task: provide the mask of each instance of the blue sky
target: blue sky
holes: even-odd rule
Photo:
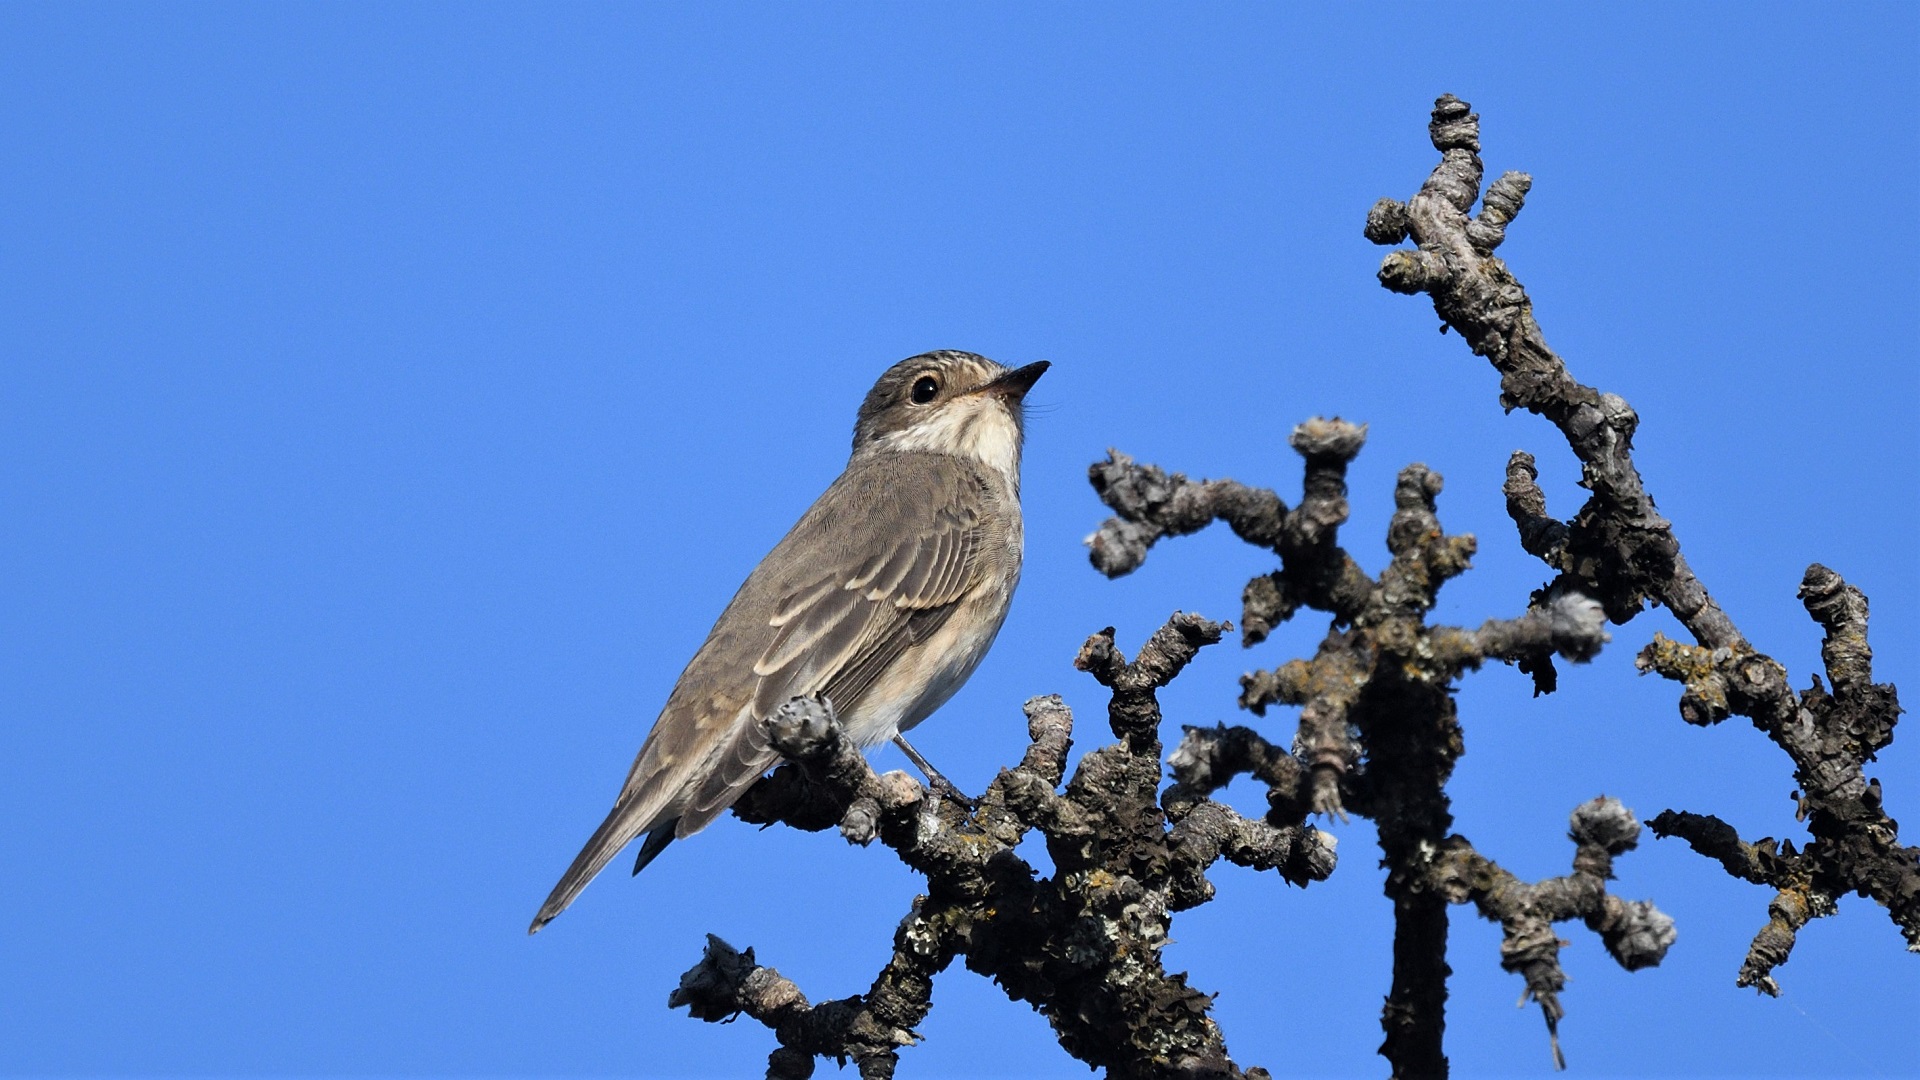
[[[1920,281],[1907,248],[1920,225],[1919,14],[1912,5],[1068,6],[13,5],[0,9],[0,691],[0,1072],[46,1074],[756,1075],[773,1040],[755,1025],[705,1026],[663,1006],[708,931],[756,949],[818,1000],[865,990],[916,884],[887,852],[724,820],[635,879],[611,872],[537,939],[523,927],[606,806],[675,676],[741,578],[842,466],[856,402],[888,363],[931,347],[1055,363],[1035,393],[1026,467],[1028,570],[1001,641],[973,681],[915,741],[965,788],[1018,757],[1026,696],[1060,691],[1080,714],[1080,746],[1100,744],[1104,698],[1069,662],[1085,634],[1111,623],[1130,649],[1176,608],[1237,618],[1240,586],[1269,563],[1221,531],[1165,545],[1130,579],[1101,580],[1078,543],[1104,516],[1083,475],[1109,445],[1177,470],[1299,490],[1287,429],[1317,413],[1369,422],[1345,544],[1377,570],[1395,470],[1422,460],[1447,477],[1441,520],[1481,539],[1475,570],[1447,588],[1435,618],[1467,624],[1517,613],[1545,570],[1520,552],[1499,496],[1506,454],[1531,449],[1561,515],[1578,506],[1577,468],[1544,421],[1499,412],[1494,373],[1437,326],[1429,304],[1380,290],[1360,223],[1375,198],[1411,194],[1433,163],[1426,110],[1451,91],[1481,112],[1489,168],[1532,171],[1535,188],[1503,251],[1576,374],[1639,409],[1639,461],[1696,569],[1749,636],[1807,683],[1819,641],[1793,594],[1808,561],[1826,561],[1872,596],[1878,674],[1919,694],[1920,595],[1911,540],[1920,521]],[[1769,897],[1668,840],[1620,859],[1620,894],[1655,899],[1680,925],[1666,964],[1629,976],[1571,924],[1563,1043],[1577,1075],[1903,1075],[1920,1059],[1920,967],[1880,908],[1856,897],[1804,932],[1776,1002],[1731,985]],[[1460,831],[1523,878],[1566,872],[1565,815],[1593,795],[1723,815],[1749,836],[1795,837],[1787,760],[1741,720],[1700,731],[1678,721],[1676,686],[1632,673],[1632,654],[1671,617],[1647,613],[1546,700],[1504,667],[1469,678],[1459,692],[1468,749],[1452,786]],[[1218,902],[1177,918],[1166,961],[1212,992],[1234,1056],[1285,1073],[1375,1075],[1389,926],[1369,824],[1349,823],[1334,880],[1303,890],[1223,867]],[[955,965],[901,1076],[1085,1076],[1029,1010]],[[1497,963],[1498,931],[1456,908],[1449,1051],[1462,1076],[1547,1072],[1542,1023]],[[1170,724],[1233,721],[1237,674],[1309,652],[1325,624],[1304,618],[1252,651],[1216,646],[1164,695]],[[1909,732],[1874,765],[1894,817],[1920,823],[1920,764]],[[1259,726],[1284,741],[1294,718],[1278,711]]]

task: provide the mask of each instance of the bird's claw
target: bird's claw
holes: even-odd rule
[[[936,773],[929,780],[928,788],[932,793],[948,799],[962,806],[970,813],[978,809],[981,801],[964,793],[943,776]]]

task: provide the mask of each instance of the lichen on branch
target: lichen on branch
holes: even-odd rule
[[[932,978],[958,958],[1046,1016],[1065,1050],[1116,1078],[1184,1077],[1226,1080],[1267,1074],[1235,1064],[1210,1013],[1212,999],[1160,964],[1172,913],[1205,901],[1214,892],[1206,873],[1222,860],[1301,884],[1328,877],[1335,864],[1333,839],[1302,822],[1255,821],[1203,797],[1163,811],[1159,802],[1161,713],[1157,695],[1204,647],[1220,640],[1228,625],[1179,612],[1128,660],[1108,629],[1087,639],[1076,663],[1111,690],[1109,724],[1118,742],[1083,755],[1063,789],[1074,718],[1057,695],[1027,702],[1029,745],[1019,765],[1002,771],[972,807],[938,796],[897,772],[878,776],[842,731],[828,704],[801,697],[784,704],[766,723],[768,741],[787,761],[736,805],[735,814],[754,823],[780,822],[815,831],[837,827],[851,843],[879,841],[928,880],[896,934],[893,956],[866,993],[813,1006],[791,981],[716,938],[671,1000],[709,1021],[747,1014],[772,1030],[780,1044],[768,1062],[770,1078],[806,1077],[819,1056],[855,1062],[863,1078],[890,1077],[931,1005]],[[1043,835],[1055,872],[1044,878],[1014,848],[1034,829]]]
[[[1221,522],[1276,561],[1243,587],[1240,635],[1250,647],[1305,611],[1323,613],[1328,629],[1311,654],[1242,677],[1238,703],[1263,724],[1274,709],[1299,710],[1290,738],[1247,724],[1186,725],[1163,767],[1161,689],[1233,626],[1178,612],[1128,659],[1110,627],[1086,639],[1073,663],[1107,689],[1111,742],[1070,763],[1074,717],[1057,695],[1027,701],[1029,746],[972,802],[929,791],[903,773],[876,774],[824,702],[794,698],[767,720],[766,738],[786,761],[733,807],[745,821],[840,832],[851,844],[881,843],[927,881],[896,930],[892,955],[865,992],[813,1005],[796,984],[714,937],[670,1001],[707,1022],[748,1015],[775,1034],[769,1077],[806,1078],[821,1057],[854,1062],[863,1078],[891,1077],[932,1005],[932,978],[958,960],[1042,1013],[1066,1052],[1115,1079],[1266,1077],[1231,1058],[1207,996],[1160,962],[1174,914],[1210,901],[1221,861],[1303,887],[1335,871],[1337,844],[1310,817],[1375,821],[1395,927],[1381,1050],[1397,1077],[1444,1076],[1450,907],[1468,904],[1503,930],[1499,962],[1540,1006],[1557,1066],[1565,984],[1556,923],[1580,921],[1628,971],[1659,964],[1677,933],[1653,903],[1612,895],[1613,860],[1636,846],[1641,825],[1619,801],[1600,796],[1573,810],[1571,873],[1524,882],[1454,831],[1447,783],[1467,744],[1453,696],[1459,681],[1490,661],[1516,665],[1542,694],[1556,691],[1556,662],[1588,663],[1648,602],[1669,607],[1692,641],[1651,637],[1635,664],[1681,684],[1681,718],[1704,726],[1742,714],[1790,756],[1808,842],[1745,839],[1718,817],[1667,810],[1648,822],[1655,835],[1679,837],[1735,876],[1773,889],[1767,917],[1736,978],[1769,994],[1801,928],[1850,891],[1877,899],[1920,951],[1920,850],[1902,845],[1866,764],[1890,741],[1900,710],[1893,686],[1873,682],[1866,596],[1822,565],[1809,568],[1799,594],[1824,635],[1822,679],[1796,693],[1783,666],[1754,648],[1688,565],[1672,526],[1656,509],[1632,453],[1639,418],[1624,399],[1581,384],[1547,345],[1524,288],[1496,252],[1524,206],[1532,178],[1510,171],[1483,187],[1478,116],[1450,94],[1436,101],[1428,134],[1441,159],[1412,199],[1381,199],[1366,216],[1366,238],[1400,248],[1383,259],[1378,281],[1395,292],[1428,295],[1443,322],[1498,371],[1501,406],[1545,417],[1578,459],[1590,498],[1566,520],[1552,514],[1532,453],[1513,451],[1502,486],[1521,546],[1553,572],[1521,609],[1470,627],[1429,624],[1441,588],[1468,569],[1478,541],[1441,527],[1441,476],[1417,462],[1397,474],[1383,569],[1370,575],[1340,541],[1351,511],[1346,472],[1367,441],[1365,425],[1316,417],[1293,428],[1287,443],[1302,461],[1299,501],[1229,479],[1193,480],[1111,450],[1088,478],[1113,515],[1086,539],[1094,567],[1111,578],[1140,570],[1157,543]],[[1242,775],[1265,787],[1267,813],[1248,818],[1214,796]],[[1054,867],[1045,877],[1016,850],[1037,831]]]
[[[1813,837],[1805,848],[1774,847],[1771,839],[1747,846],[1719,819],[1669,811],[1652,821],[1656,834],[1681,836],[1739,876],[1776,888],[1768,920],[1740,968],[1737,983],[1778,994],[1771,971],[1787,958],[1800,925],[1834,910],[1834,898],[1852,891],[1884,904],[1913,951],[1920,951],[1920,848],[1902,845],[1865,766],[1890,739],[1900,711],[1894,686],[1872,682],[1866,597],[1819,563],[1809,567],[1798,593],[1826,635],[1822,656],[1830,691],[1816,676],[1808,690],[1795,693],[1783,665],[1755,649],[1690,568],[1671,524],[1658,513],[1631,451],[1638,417],[1624,399],[1581,384],[1547,343],[1523,286],[1494,251],[1523,203],[1532,178],[1507,172],[1481,193],[1480,122],[1467,103],[1447,94],[1435,103],[1429,136],[1442,158],[1413,199],[1380,201],[1368,215],[1364,234],[1378,244],[1414,243],[1384,257],[1378,278],[1389,290],[1428,294],[1440,319],[1497,369],[1504,408],[1522,408],[1553,422],[1580,463],[1590,499],[1566,522],[1550,514],[1531,453],[1513,452],[1504,490],[1523,547],[1558,573],[1542,594],[1577,592],[1597,599],[1614,622],[1625,623],[1648,601],[1667,606],[1694,640],[1690,645],[1656,634],[1638,656],[1638,667],[1681,683],[1680,714],[1690,724],[1711,725],[1734,715],[1746,716],[1789,756],[1797,784],[1797,813]],[[1764,864],[1735,852],[1766,849]]]

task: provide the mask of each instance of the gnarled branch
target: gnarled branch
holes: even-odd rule
[[[1205,873],[1222,859],[1300,884],[1326,878],[1335,864],[1332,838],[1304,824],[1249,820],[1223,805],[1200,798],[1163,813],[1159,803],[1159,690],[1229,627],[1195,615],[1175,614],[1129,662],[1108,630],[1089,638],[1076,662],[1112,691],[1109,720],[1118,742],[1085,755],[1062,791],[1073,717],[1057,696],[1027,702],[1030,743],[1019,766],[1002,771],[973,809],[933,796],[898,772],[878,776],[842,733],[827,704],[804,698],[788,702],[767,721],[768,742],[788,760],[735,806],[742,819],[817,830],[836,826],[853,843],[878,839],[929,881],[896,935],[894,955],[866,994],[812,1006],[794,984],[716,939],[672,999],[708,1021],[747,1013],[773,1030],[781,1045],[770,1060],[770,1077],[805,1077],[817,1056],[855,1061],[864,1077],[890,1077],[930,1006],[931,978],[958,957],[1046,1015],[1066,1051],[1116,1077],[1240,1078],[1266,1075],[1234,1064],[1209,1013],[1211,999],[1159,963],[1172,913],[1213,895]],[[1044,879],[1013,850],[1028,830],[1043,834],[1056,871]]]
[[[1814,837],[1809,846],[1763,879],[1781,890],[1769,906],[1770,920],[1742,966],[1738,983],[1778,992],[1769,972],[1787,957],[1798,925],[1831,909],[1832,897],[1853,891],[1884,904],[1914,951],[1920,951],[1920,848],[1899,845],[1896,825],[1881,807],[1878,783],[1864,776],[1864,765],[1889,741],[1900,710],[1894,686],[1872,683],[1866,597],[1824,566],[1809,567],[1799,594],[1826,633],[1822,656],[1832,693],[1816,678],[1809,690],[1795,694],[1783,665],[1754,649],[1688,565],[1670,523],[1657,512],[1631,453],[1638,418],[1625,400],[1579,383],[1545,341],[1524,288],[1493,251],[1524,199],[1531,178],[1508,172],[1480,194],[1479,124],[1468,104],[1448,94],[1436,101],[1429,133],[1442,158],[1418,193],[1404,204],[1383,199],[1369,215],[1365,234],[1379,244],[1415,243],[1384,258],[1378,277],[1393,291],[1428,294],[1438,315],[1500,373],[1502,406],[1524,408],[1553,422],[1582,465],[1582,484],[1594,493],[1568,522],[1550,516],[1531,455],[1514,452],[1504,490],[1524,548],[1559,573],[1547,592],[1577,591],[1597,598],[1614,621],[1624,623],[1648,600],[1667,605],[1696,641],[1689,646],[1657,635],[1638,657],[1639,667],[1682,683],[1680,714],[1690,724],[1711,724],[1743,714],[1790,756],[1798,784],[1799,813]],[[1670,812],[1655,819],[1696,841],[1703,835]],[[1727,862],[1724,840],[1701,848]]]

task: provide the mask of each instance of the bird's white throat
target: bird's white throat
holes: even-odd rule
[[[1006,405],[996,398],[981,393],[952,399],[908,428],[888,434],[880,440],[880,445],[890,450],[941,453],[968,458],[996,470],[1014,490],[1018,490],[1022,434],[1020,426]]]

